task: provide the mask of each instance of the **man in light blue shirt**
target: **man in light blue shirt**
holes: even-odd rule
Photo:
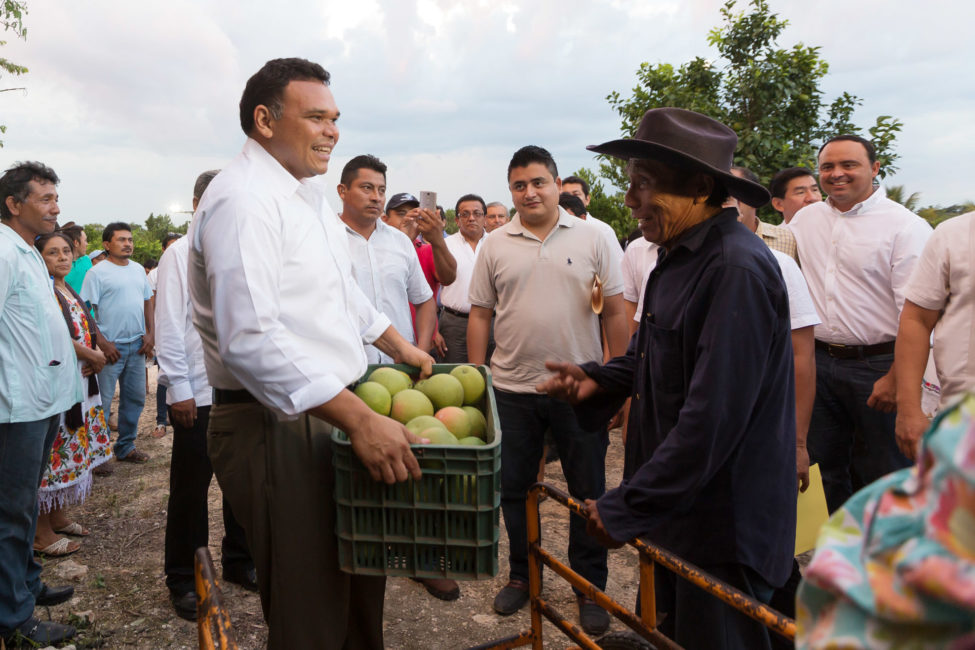
[[[0,368],[0,566],[0,640],[7,641],[18,633],[36,644],[51,645],[74,636],[74,627],[32,617],[35,605],[53,605],[67,601],[73,594],[73,587],[49,587],[41,582],[41,567],[33,558],[33,545],[38,513],[37,491],[58,429],[60,414],[82,399],[82,388],[72,341],[59,307],[45,263],[32,244],[37,236],[54,231],[59,211],[56,184],[60,181],[54,171],[38,162],[25,162],[8,169],[0,179]]]
[[[120,385],[118,424],[118,436],[114,449],[117,461],[143,463],[149,459],[148,455],[134,448],[138,422],[144,405],[146,388],[145,359],[153,354],[153,311],[151,305],[152,291],[143,267],[130,259],[134,249],[132,233],[129,225],[118,221],[107,225],[102,235],[108,263],[97,265],[86,275],[80,296],[94,307],[97,325],[104,339],[103,350],[109,362],[98,375],[104,411],[108,419],[117,381]]]

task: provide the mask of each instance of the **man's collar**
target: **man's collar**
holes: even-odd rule
[[[299,190],[310,190],[317,194],[321,194],[321,177],[311,177],[300,181],[284,168],[262,145],[252,138],[248,137],[244,145],[243,154],[253,162],[263,168],[264,173],[255,175],[253,179],[260,179],[259,182],[264,183],[266,188],[272,192],[288,198]]]
[[[0,222],[0,233],[15,243],[16,246],[23,252],[29,253],[36,250],[32,245],[28,244],[20,234],[5,223]]]
[[[843,211],[836,206],[831,197],[827,197],[827,203],[834,212],[843,215],[855,216],[863,212],[872,207],[886,197],[886,190],[881,186],[877,186],[867,198],[860,202],[852,206],[849,210]]]
[[[725,208],[713,216],[706,219],[702,222],[693,226],[680,235],[674,245],[670,247],[670,254],[679,247],[685,248],[692,253],[696,252],[703,244],[711,229],[719,226],[730,221],[737,221],[738,212],[736,208]]]
[[[525,227],[521,220],[520,214],[516,214],[506,226],[508,227],[507,233],[511,235],[519,235],[523,236],[527,233],[531,233]],[[563,208],[558,206],[559,216],[556,227],[572,227],[581,221],[580,219],[571,215]]]

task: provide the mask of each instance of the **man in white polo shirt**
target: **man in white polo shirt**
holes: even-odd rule
[[[836,511],[857,488],[910,463],[895,445],[895,387],[893,371],[894,345],[905,287],[932,228],[921,218],[886,197],[884,191],[873,184],[879,168],[873,143],[858,136],[842,135],[827,141],[819,152],[820,185],[830,198],[801,209],[787,226],[796,236],[802,270],[822,323],[815,328],[816,364],[816,396],[808,438],[809,461],[820,465],[829,511]]]
[[[448,249],[456,261],[456,278],[454,282],[441,288],[440,300],[442,307],[439,324],[439,330],[446,346],[444,363],[468,363],[468,344],[467,340],[468,318],[471,307],[468,293],[475,262],[486,235],[484,224],[486,208],[484,200],[476,194],[466,194],[458,199],[455,208],[455,217],[459,230],[445,239]],[[494,349],[493,330],[489,328],[488,348],[483,363],[489,363]]]
[[[354,275],[357,284],[376,309],[387,315],[398,332],[407,340],[426,351],[430,350],[436,315],[436,306],[433,294],[421,268],[413,243],[408,236],[380,219],[385,201],[387,166],[374,156],[366,154],[354,157],[345,165],[337,191],[344,205],[340,217],[345,226]],[[370,364],[392,363],[392,358],[371,345],[365,347]],[[410,304],[416,307],[416,332],[414,333]]]
[[[493,609],[503,615],[515,614],[527,601],[528,555],[525,501],[528,488],[535,482],[546,429],[551,428],[571,495],[578,499],[597,499],[605,490],[605,454],[608,443],[608,428],[582,429],[570,404],[536,392],[536,386],[548,378],[546,359],[565,358],[577,363],[603,360],[600,324],[592,299],[595,276],[602,279],[602,316],[611,356],[624,354],[628,337],[623,304],[621,272],[608,243],[591,224],[572,216],[559,206],[560,182],[554,160],[546,149],[528,145],[515,153],[508,167],[508,183],[518,215],[487,238],[476,261],[470,289],[471,310],[468,332],[468,350],[471,363],[484,363],[489,328],[495,308],[497,345],[491,364],[499,417],[505,436],[502,447],[501,502],[510,544],[509,582],[496,596]],[[606,588],[606,549],[586,533],[583,519],[571,516],[568,552],[570,566],[601,589]],[[609,626],[608,613],[577,592],[581,626],[590,634],[600,634]]]

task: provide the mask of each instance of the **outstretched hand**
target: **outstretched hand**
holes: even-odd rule
[[[552,397],[573,403],[584,401],[597,393],[600,389],[599,385],[584,372],[579,365],[561,362],[547,361],[545,367],[554,373],[549,379],[535,386],[537,392],[546,394]]]

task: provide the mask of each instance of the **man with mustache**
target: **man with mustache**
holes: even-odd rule
[[[146,463],[150,456],[135,448],[138,423],[144,405],[146,389],[145,359],[153,354],[154,315],[151,301],[153,292],[142,265],[130,259],[134,250],[132,230],[128,223],[114,222],[105,227],[103,238],[108,264],[99,264],[86,274],[81,295],[95,310],[96,322],[104,338],[103,350],[109,362],[98,375],[105,416],[108,421],[117,381],[119,385],[118,436],[114,449],[116,459],[121,462]]]

